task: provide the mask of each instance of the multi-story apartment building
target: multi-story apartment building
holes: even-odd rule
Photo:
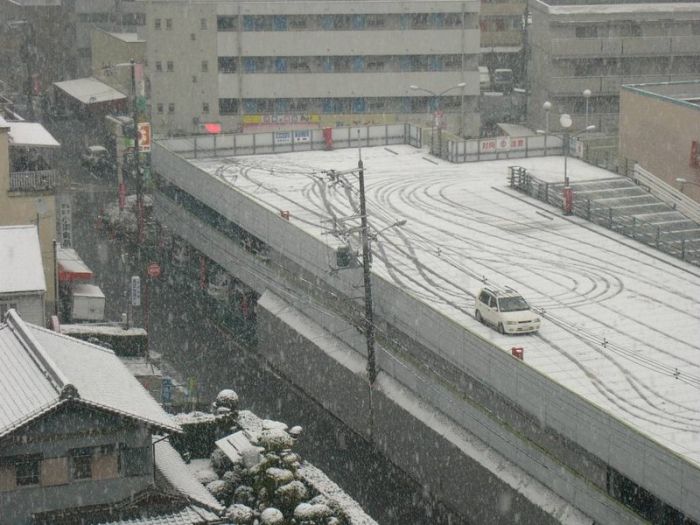
[[[481,64],[492,69],[499,68],[509,68],[513,70],[519,80],[524,70],[523,55],[527,4],[527,0],[481,0],[480,17],[481,44]]]
[[[201,131],[203,123],[219,122],[226,131],[263,129],[276,127],[342,125],[415,120],[430,121],[436,110],[447,128],[473,137],[479,134],[478,97],[479,1],[349,1],[325,2],[310,0],[255,2],[146,0],[146,23],[142,37],[147,41],[147,70],[149,74],[152,122],[159,133],[188,133]]]
[[[528,30],[530,47],[528,69],[529,86],[528,121],[533,128],[543,128],[545,121],[544,101],[552,103],[550,129],[557,129],[559,113],[570,113],[574,119],[573,129],[585,128],[588,107],[588,122],[604,132],[617,130],[620,86],[626,84],[696,79],[700,71],[700,3],[662,2],[646,3],[635,0],[630,1],[530,0],[529,6],[532,20]],[[584,90],[591,90],[588,97],[583,96]]]

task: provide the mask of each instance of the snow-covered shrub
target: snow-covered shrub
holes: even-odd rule
[[[267,450],[278,451],[291,448],[294,444],[294,440],[286,431],[279,428],[272,428],[270,429],[266,429],[261,432],[259,439],[260,445],[264,446]]]
[[[228,389],[224,389],[218,393],[215,403],[216,407],[225,407],[234,412],[238,410],[239,402],[239,398],[237,394],[234,390]]]
[[[237,525],[249,525],[253,523],[254,517],[254,511],[249,507],[245,505],[236,503],[228,507],[226,511],[226,517],[233,521]]]
[[[223,473],[227,471],[232,469],[233,465],[231,461],[225,453],[221,449],[217,448],[211,453],[210,459],[213,470],[219,475],[223,475]]]
[[[246,485],[242,485],[235,488],[234,492],[233,501],[236,503],[252,506],[255,502],[255,492],[253,488]]]
[[[219,501],[224,501],[228,500],[233,493],[234,489],[232,484],[224,480],[218,479],[207,484],[206,487],[209,492]]]
[[[281,511],[275,508],[270,507],[262,511],[260,517],[260,521],[262,525],[282,525],[284,522],[284,517]]]
[[[300,503],[308,498],[308,490],[302,482],[296,480],[278,487],[275,493],[276,501],[279,503],[280,507],[290,510],[294,508]]]
[[[242,477],[240,472],[234,469],[235,470],[228,470],[223,474],[221,479],[230,483],[234,486],[236,486],[240,484]]]
[[[332,516],[332,511],[329,506],[321,503],[312,504],[308,503],[301,503],[294,509],[294,517],[299,520],[304,521],[317,521]]]
[[[300,437],[301,433],[303,432],[303,428],[300,426],[296,425],[291,428],[288,432],[292,437],[296,439]]]
[[[267,469],[265,473],[266,478],[273,482],[274,486],[277,487],[291,482],[294,480],[294,476],[293,472],[287,469],[283,469],[277,468],[272,467]]]
[[[219,479],[218,475],[211,469],[202,469],[195,472],[195,477],[201,484],[206,485],[211,482]]]

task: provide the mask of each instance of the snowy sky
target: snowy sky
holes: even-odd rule
[[[507,351],[515,344],[524,347],[526,363],[700,465],[700,269],[578,218],[564,218],[556,209],[509,189],[507,182],[508,165],[521,165],[541,179],[559,182],[563,179],[563,157],[536,158],[461,164],[425,160],[426,152],[406,145],[363,149],[369,221],[378,238],[373,244],[374,271]],[[194,161],[198,165],[230,182],[234,187],[274,210],[290,210],[292,222],[322,239],[327,239],[328,218],[355,215],[358,197],[356,176],[350,174],[333,184],[322,170],[347,170],[357,166],[358,150],[345,149],[330,152],[318,151]],[[544,309],[546,318],[538,335],[503,336],[473,319],[473,297],[481,287],[483,277],[496,284],[516,288],[532,305]],[[569,158],[568,172],[572,181],[616,177],[611,173]],[[380,230],[405,218],[404,226]],[[350,227],[360,225],[358,220],[345,223]]]

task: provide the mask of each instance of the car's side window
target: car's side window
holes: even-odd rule
[[[490,308],[496,308],[496,298],[492,296],[489,296],[489,302],[488,304]]]
[[[484,304],[487,305],[488,305],[489,299],[490,296],[484,291],[482,291],[479,297],[479,301]]]

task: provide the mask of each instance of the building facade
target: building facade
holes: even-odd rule
[[[620,95],[620,110],[619,143],[620,165],[631,167],[636,163],[666,183],[677,188],[695,200],[700,202],[700,80],[692,82],[682,82],[623,86]]]
[[[55,193],[60,180],[60,171],[54,168],[53,154],[60,145],[40,124],[21,121],[7,121],[0,116],[0,225],[20,225],[35,224],[38,229],[46,286],[46,301],[47,311],[53,310],[56,291],[55,274],[55,259],[53,243],[57,238],[57,214]]]
[[[523,55],[526,23],[527,0],[481,0],[480,16],[481,54],[480,65],[489,67],[492,71],[498,68],[508,68],[513,70],[516,82],[520,85],[524,76],[525,64]]]
[[[144,37],[147,42],[147,70],[149,75],[152,123],[156,132],[177,134],[201,132],[205,123],[218,123],[227,131],[365,124],[415,120],[431,124],[435,115],[443,126],[468,136],[478,136],[479,124],[478,108],[479,2],[444,1],[322,2],[318,1],[270,2],[177,1],[147,0]]]
[[[528,77],[529,81],[528,121],[531,127],[545,129],[544,101],[552,102],[550,129],[557,129],[559,113],[571,114],[574,120],[573,129],[583,129],[588,121],[602,131],[617,131],[620,85],[695,79],[700,71],[700,3],[663,2],[654,3],[606,1],[597,3],[568,0],[530,0],[529,6],[532,22],[528,29],[529,39]],[[588,99],[583,94],[584,90],[591,90]]]

